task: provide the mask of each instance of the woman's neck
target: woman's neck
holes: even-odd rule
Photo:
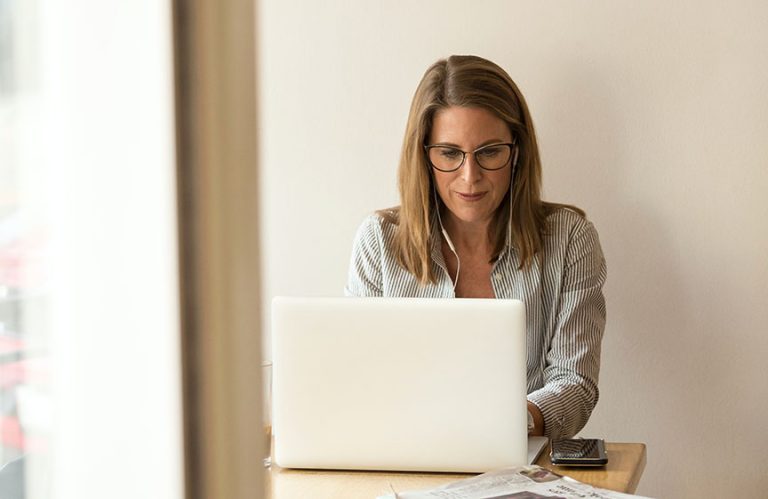
[[[492,250],[489,236],[490,220],[471,223],[464,222],[449,214],[443,218],[443,224],[445,229],[450,237],[452,243],[458,252],[462,254],[470,254],[480,256],[489,256]]]

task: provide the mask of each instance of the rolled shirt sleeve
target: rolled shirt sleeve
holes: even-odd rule
[[[544,367],[544,386],[528,394],[528,399],[541,410],[545,424],[545,434],[553,440],[572,437],[584,427],[599,398],[598,381],[602,338],[606,319],[606,309],[602,288],[606,278],[606,266],[597,233],[591,223],[585,223],[573,237],[568,246],[565,258],[559,304]]]

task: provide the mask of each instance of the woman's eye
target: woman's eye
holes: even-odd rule
[[[440,155],[445,158],[448,159],[455,159],[461,156],[461,152],[457,150],[448,148],[441,148],[440,151]]]
[[[483,157],[487,158],[491,158],[500,155],[502,152],[502,147],[488,147],[476,152],[477,154]]]

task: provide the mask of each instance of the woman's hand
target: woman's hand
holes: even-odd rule
[[[529,413],[533,418],[533,422],[534,424],[533,429],[529,430],[528,434],[531,436],[544,436],[544,420],[542,414],[540,410],[536,405],[529,401],[527,403],[527,409]]]

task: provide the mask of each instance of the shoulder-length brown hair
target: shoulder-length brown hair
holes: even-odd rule
[[[432,222],[437,210],[432,174],[424,149],[437,111],[452,106],[477,107],[489,110],[506,123],[518,148],[518,159],[512,175],[511,186],[494,216],[488,235],[494,249],[491,260],[497,259],[505,247],[509,230],[510,243],[518,251],[521,268],[529,266],[537,253],[542,250],[547,215],[558,206],[541,200],[541,162],[532,120],[523,96],[509,75],[501,68],[492,62],[476,56],[454,56],[435,62],[425,73],[412,99],[402,150],[398,173],[399,189],[401,204],[398,210],[380,212],[399,225],[394,243],[398,262],[424,284],[436,281],[430,258],[434,226]]]

